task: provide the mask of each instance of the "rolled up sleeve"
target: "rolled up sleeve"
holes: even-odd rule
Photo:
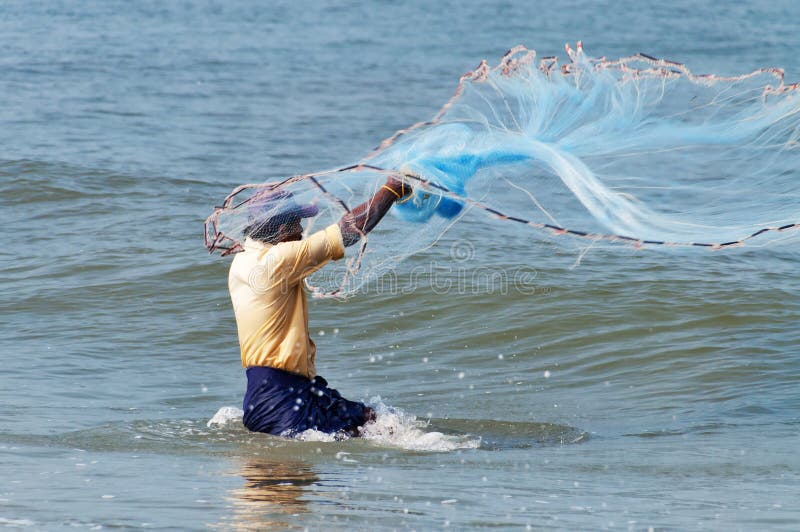
[[[311,235],[306,239],[300,241],[283,243],[276,246],[272,251],[280,256],[283,274],[288,281],[293,284],[312,274],[331,260],[338,260],[344,256],[344,246],[341,232],[338,224],[333,224],[328,227]]]

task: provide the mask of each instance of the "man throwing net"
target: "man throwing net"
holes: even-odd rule
[[[302,219],[316,216],[318,212],[316,205],[296,203],[290,191],[281,190],[258,193],[249,203],[243,250],[235,255],[229,274],[229,288],[235,315],[243,365],[246,369],[247,389],[243,403],[243,423],[251,431],[290,436],[311,429],[329,433],[342,433],[357,437],[364,425],[375,418],[374,410],[362,403],[345,399],[320,376],[316,374],[315,361],[316,347],[309,334],[306,293],[303,280],[329,262],[344,257],[344,247],[353,245],[374,228],[396,201],[411,194],[411,187],[398,178],[390,177],[372,198],[344,215],[338,222],[303,239]]]

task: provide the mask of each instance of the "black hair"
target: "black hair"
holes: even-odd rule
[[[261,221],[250,224],[244,228],[244,236],[249,237],[262,242],[271,243],[278,237],[281,225],[283,225],[302,219],[293,214],[280,214]]]

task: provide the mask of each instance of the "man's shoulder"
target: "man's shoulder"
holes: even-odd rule
[[[257,248],[247,247],[242,251],[235,255],[229,269],[229,278],[240,277],[248,277],[254,268],[265,268],[282,260],[280,255],[272,251],[278,246],[271,246],[268,248]]]
[[[267,254],[271,258],[277,259],[295,255],[311,249],[335,248],[333,249],[343,248],[342,236],[338,224],[333,224],[329,226],[312,233],[302,240],[283,242],[271,246]]]

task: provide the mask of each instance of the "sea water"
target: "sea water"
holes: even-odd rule
[[[355,161],[396,130],[429,117],[450,97],[459,75],[521,43],[544,56],[562,54],[563,43],[582,40],[588,54],[616,57],[642,52],[683,62],[694,71],[733,75],[765,66],[784,67],[789,81],[800,80],[798,5],[792,2],[617,2],[602,7],[592,2],[415,2],[355,2],[9,2],[0,6],[0,186],[3,238],[0,303],[0,527],[38,530],[118,528],[188,529],[544,529],[796,529],[800,524],[800,360],[798,251],[789,247],[718,252],[593,249],[581,257],[556,245],[532,246],[524,233],[502,234],[469,224],[398,267],[396,286],[376,286],[347,301],[312,300],[309,318],[320,372],[347,397],[367,401],[379,410],[378,422],[362,440],[307,433],[295,441],[245,431],[238,418],[245,383],[226,283],[228,260],[208,256],[202,244],[202,220],[233,186],[332,167]],[[476,270],[506,273],[476,284]],[[526,267],[523,287],[511,274]]]

